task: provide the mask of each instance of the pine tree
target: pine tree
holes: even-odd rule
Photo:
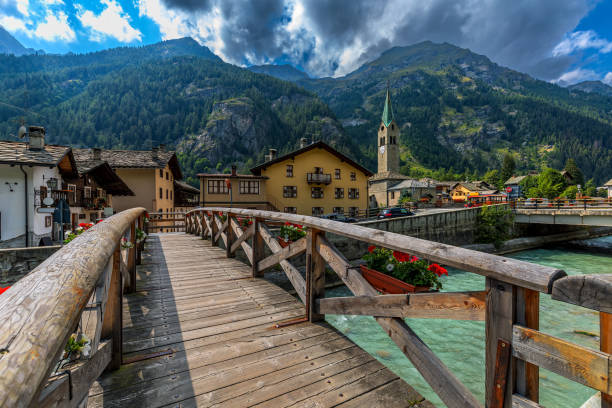
[[[580,185],[584,187],[584,177],[582,172],[577,165],[573,158],[569,158],[566,162],[564,169],[566,171],[572,176],[571,184]]]
[[[509,178],[513,176],[514,171],[516,167],[515,161],[513,156],[509,151],[503,156],[502,166],[500,172],[500,178],[502,184],[506,182]]]

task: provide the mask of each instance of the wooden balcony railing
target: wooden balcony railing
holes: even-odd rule
[[[59,250],[0,296],[0,407],[27,407],[68,406],[75,407],[84,402],[91,385],[106,368],[119,369],[122,356],[122,288],[129,292],[135,291],[137,253],[136,226],[143,228],[143,207],[121,212],[96,225]],[[90,340],[91,352],[89,359],[76,362],[50,378],[58,363],[69,338],[76,328]],[[133,244],[129,249],[121,249],[122,237]]]
[[[251,265],[253,277],[260,276],[269,268],[280,265],[305,306],[305,317],[296,321],[315,321],[323,319],[325,314],[371,315],[404,353],[447,406],[459,408],[481,406],[478,400],[454,375],[403,319],[412,317],[478,320],[484,320],[486,329],[485,395],[487,407],[539,407],[539,366],[602,392],[602,407],[612,408],[612,363],[612,275],[596,275],[568,276],[562,270],[356,225],[307,216],[275,212],[231,208],[198,208],[186,214],[187,232],[211,239],[213,246],[223,242],[228,257],[232,257],[240,247]],[[409,253],[428,260],[486,276],[486,285],[471,292],[443,292],[403,295],[381,295],[363,278],[361,274],[326,237],[326,232],[374,245]],[[539,331],[539,293],[551,294],[553,299],[593,309],[600,314],[601,350],[594,350],[564,341]],[[282,249],[267,224],[288,222],[305,225],[308,235]],[[324,298],[326,267],[335,272],[355,296],[342,298]],[[289,259],[304,254],[306,258],[306,275],[305,280]],[[253,223],[244,231],[238,224],[236,216],[252,218]],[[271,254],[266,256],[265,245]]]

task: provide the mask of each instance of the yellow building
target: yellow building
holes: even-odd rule
[[[265,201],[272,207],[280,211],[308,215],[319,215],[331,213],[340,213],[354,216],[358,211],[367,209],[368,191],[368,179],[373,173],[323,142],[319,141],[303,147],[280,157],[276,157],[275,150],[271,150],[267,161],[251,169],[253,175],[263,177],[263,183],[265,187]]]
[[[451,188],[450,193],[451,197],[454,202],[464,202],[468,200],[468,198],[473,197],[485,196],[497,193],[498,191],[496,188],[483,181],[476,181],[472,182],[463,182],[457,183]]]
[[[232,174],[217,173],[211,174],[206,173],[202,174],[198,174],[200,181],[200,200],[199,205],[212,207],[217,206],[267,210],[272,209],[267,200],[266,195],[265,177],[248,174],[236,174],[236,166],[232,166]]]

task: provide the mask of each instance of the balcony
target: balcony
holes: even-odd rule
[[[310,184],[324,184],[326,185],[331,183],[331,174],[315,173],[307,173],[307,182]]]

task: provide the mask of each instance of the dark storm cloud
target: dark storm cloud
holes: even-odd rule
[[[208,0],[163,0],[168,7],[193,11],[194,15],[218,7],[223,21],[216,35],[221,41],[221,51],[226,58],[236,63],[271,61],[281,57],[303,66],[316,76],[346,73],[375,58],[391,46],[404,46],[426,40],[451,43],[487,56],[499,64],[530,73],[544,79],[558,78],[575,60],[566,56],[553,57],[551,51],[563,38],[564,34],[572,31],[594,3],[590,0],[452,0],[390,0],[385,2],[368,0]],[[302,4],[301,27],[288,29],[292,11],[298,7],[297,3]]]

